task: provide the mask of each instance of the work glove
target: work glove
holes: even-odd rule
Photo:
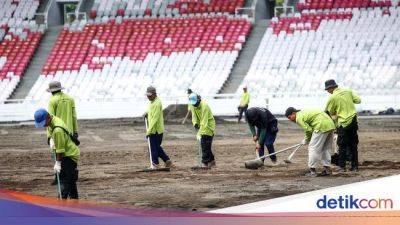
[[[143,119],[147,118],[148,115],[146,111],[142,116]]]
[[[60,173],[61,169],[61,161],[56,161],[54,166],[54,170],[56,173]]]
[[[198,134],[196,136],[197,141],[200,142],[201,142],[201,136],[202,135]]]
[[[301,143],[302,145],[306,145],[309,144],[309,140],[305,139],[303,139]]]
[[[47,144],[50,145],[50,139],[52,138],[48,137],[47,140]]]
[[[198,130],[200,129],[200,126],[197,124],[195,124],[194,127],[197,131]]]
[[[78,139],[79,136],[77,132],[75,132],[74,134],[73,132],[73,137],[76,139]]]
[[[51,137],[50,139],[49,142],[50,149],[53,150],[55,149],[55,146],[54,141]]]

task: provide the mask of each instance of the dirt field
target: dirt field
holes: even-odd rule
[[[336,175],[329,177],[309,178],[302,176],[306,169],[307,151],[304,147],[295,157],[293,165],[281,162],[289,153],[277,156],[282,165],[271,167],[268,159],[264,168],[254,171],[245,169],[243,161],[254,158],[254,148],[246,124],[239,124],[218,122],[216,135],[213,147],[218,167],[210,171],[199,171],[193,172],[189,168],[197,163],[197,146],[193,128],[188,124],[184,126],[172,123],[167,124],[163,146],[178,167],[171,172],[145,173],[138,171],[148,166],[147,142],[144,137],[144,125],[130,120],[80,121],[81,159],[79,163],[80,175],[78,185],[81,199],[96,201],[121,203],[142,207],[171,208],[175,209],[204,211],[257,201],[380,177],[398,174],[400,167],[400,118],[389,117],[382,119],[360,119],[360,172],[356,174]],[[0,188],[16,190],[44,196],[56,196],[56,186],[49,186],[53,176],[53,165],[45,138],[44,130],[34,129],[33,124],[19,125],[2,124],[0,128]],[[279,123],[279,132],[275,149],[280,149],[297,143],[302,140],[303,134],[295,124],[284,121]]]

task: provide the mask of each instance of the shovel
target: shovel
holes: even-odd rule
[[[301,146],[301,144],[297,144],[295,145],[278,151],[267,155],[265,155],[256,159],[252,160],[245,161],[245,168],[254,170],[259,168],[263,166],[264,163],[263,163],[262,159],[264,159],[273,155],[275,155],[292,149]]]

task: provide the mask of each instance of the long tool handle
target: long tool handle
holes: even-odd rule
[[[60,183],[59,172],[56,172],[57,186],[59,196],[60,200],[62,198],[61,191],[61,187]],[[56,153],[54,149],[51,149],[52,153],[53,153],[54,163],[55,163],[57,159],[56,157]],[[52,139],[51,141],[53,141]]]
[[[263,159],[269,157],[273,155],[275,155],[282,152],[290,150],[297,147],[301,146],[303,144],[298,144],[291,146],[282,150],[280,150],[276,152],[266,155],[263,156],[258,158],[259,159]]]
[[[147,138],[148,146],[149,155],[150,167],[152,169],[154,169],[154,166],[152,161],[151,146],[149,138]],[[146,117],[144,118],[146,130],[146,133],[148,128],[147,118]]]
[[[288,156],[287,160],[291,161],[291,160],[294,155],[303,145],[301,144]]]

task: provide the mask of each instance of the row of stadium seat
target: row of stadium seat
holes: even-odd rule
[[[178,18],[124,20],[119,23],[112,19],[105,23],[78,24],[63,30],[45,64],[41,77],[29,93],[27,99],[38,100],[48,96],[45,92],[45,87],[49,81],[54,79],[64,81],[69,92],[74,96],[80,99],[133,97],[144,94],[142,88],[153,83],[162,95],[179,95],[185,92],[186,88],[191,87],[205,95],[217,93],[228,77],[242,45],[245,41],[252,24],[247,20],[223,16],[213,17]]]
[[[390,7],[388,15],[383,12],[387,9],[376,8],[362,9],[348,9],[344,11],[351,16],[344,19],[331,18],[327,16],[320,20],[319,25],[316,29],[304,30],[291,32],[281,31],[277,33],[276,23],[271,23],[265,34],[247,75],[242,84],[248,84],[249,90],[255,94],[276,93],[297,93],[298,95],[323,94],[323,80],[334,78],[340,83],[354,88],[363,94],[400,94],[400,22],[400,7]],[[303,20],[303,14],[291,20],[295,22]],[[307,20],[312,14],[306,14]],[[315,14],[318,18],[321,14]],[[285,22],[288,18],[282,18]],[[289,29],[292,23],[288,25]]]
[[[21,29],[11,29],[3,26],[0,30],[0,36],[4,31],[4,38],[2,39],[0,38],[1,43],[0,44],[0,102],[2,102],[8,98],[12,93],[15,89],[28,65],[38,45],[43,34],[36,29],[31,31],[29,28]]]
[[[380,7],[387,7],[400,5],[398,0],[301,0],[297,3],[296,7],[298,11],[314,9],[315,10],[328,10],[342,8],[357,8]]]
[[[32,20],[34,17],[37,9],[38,9],[40,2],[39,0],[0,0],[0,19],[8,19],[13,18],[17,19],[18,18],[24,20]]]
[[[109,17],[124,16],[133,17],[156,16],[167,16],[199,13],[224,12],[234,14],[236,9],[244,6],[244,0],[166,0],[168,1],[160,0],[95,0],[92,8],[90,12],[90,18],[102,17],[104,16]]]

